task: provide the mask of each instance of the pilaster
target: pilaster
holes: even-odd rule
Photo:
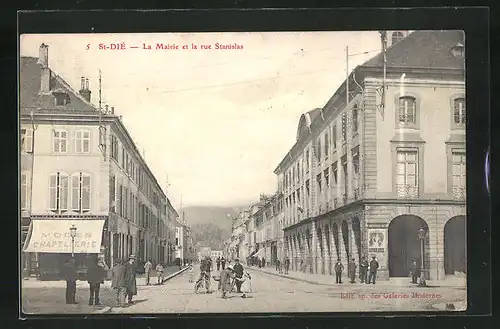
[[[339,244],[339,252],[341,261],[345,268],[347,268],[347,262],[348,258],[347,255],[347,251],[345,247],[345,243],[344,238],[348,239],[348,237],[344,237],[344,235],[342,231],[342,225],[340,225],[338,224]]]
[[[323,252],[322,259],[323,269],[322,274],[327,274],[327,275],[331,274],[330,270],[331,270],[330,264],[330,260],[331,258],[327,240],[328,237],[326,233],[324,227],[321,231],[321,239],[323,248]]]
[[[360,258],[359,255],[359,251],[358,240],[357,242],[355,231],[354,232],[353,220],[351,219],[348,224],[349,231],[350,237],[349,242],[350,240],[351,251],[350,255],[351,259],[354,258],[356,263],[359,267]]]

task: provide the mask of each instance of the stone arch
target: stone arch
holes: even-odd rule
[[[458,272],[467,273],[467,261],[466,238],[466,217],[462,215],[458,215],[449,219],[444,226],[444,262],[445,274],[452,275]]]
[[[390,223],[388,229],[388,264],[390,277],[405,277],[409,276],[411,269],[413,260],[416,260],[419,267],[429,270],[430,261],[429,256],[429,228],[425,220],[418,216],[405,214],[393,218]],[[424,240],[423,247],[418,233],[420,228],[423,228],[426,234]],[[422,252],[423,254],[423,263],[422,260]]]

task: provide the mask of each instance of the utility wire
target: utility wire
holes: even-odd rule
[[[277,76],[258,79],[248,80],[236,82],[215,85],[211,85],[198,87],[189,88],[173,90],[168,90],[163,93],[173,93],[190,91],[221,87],[228,86],[232,86],[242,84],[272,80],[280,79],[289,77],[305,75],[321,73],[335,70],[339,69],[329,68],[331,69],[325,69],[310,71],[303,72],[294,74],[285,75],[281,75]],[[353,54],[349,54],[349,57],[372,53],[380,50],[375,50],[358,53]],[[344,59],[344,56],[339,56],[331,59],[337,60]]]

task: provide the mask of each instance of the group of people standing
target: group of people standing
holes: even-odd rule
[[[160,263],[158,263],[155,269],[157,276],[157,285],[162,285],[164,280],[164,266]],[[144,265],[145,274],[146,280],[146,285],[150,285],[150,280],[153,267],[152,261],[148,260]]]
[[[375,284],[378,270],[379,264],[375,256],[374,255],[369,263],[366,257],[362,257],[359,266],[359,278],[361,283],[371,284],[369,283]],[[348,263],[348,276],[350,280],[350,283],[356,283],[356,271],[358,267],[354,258]],[[342,274],[344,270],[344,266],[339,258],[334,266],[335,275],[337,284],[342,284]]]
[[[226,265],[226,259],[223,257],[219,257],[216,259],[216,263],[217,271],[219,271],[222,266],[222,270],[224,270]]]
[[[278,273],[283,274],[283,269],[285,275],[288,275],[289,270],[290,266],[290,259],[286,256],[285,258],[284,256],[283,262],[280,262],[279,258],[278,260],[277,258],[275,262],[276,270]]]

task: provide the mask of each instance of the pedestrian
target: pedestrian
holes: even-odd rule
[[[251,279],[252,279],[250,275],[247,271],[244,271],[243,279],[240,283],[241,287],[241,291],[242,295],[241,296],[242,298],[246,298],[248,294],[252,292],[252,288]],[[238,281],[235,282],[238,283]]]
[[[190,263],[188,271],[189,275],[189,281],[190,283],[194,282],[194,271],[192,263],[191,265]]]
[[[360,279],[361,283],[368,283],[368,267],[369,265],[367,259],[366,261],[366,257],[363,256],[361,261],[360,264]]]
[[[115,290],[117,299],[117,307],[123,307],[125,304],[127,291],[126,287],[125,274],[125,270],[124,261],[120,259],[115,261],[115,264],[112,269],[112,288]]]
[[[159,285],[163,284],[164,274],[164,268],[161,263],[158,263],[157,268],[156,266],[157,281],[157,285]]]
[[[219,256],[216,260],[217,271],[218,271],[220,270],[221,260]]]
[[[150,285],[150,281],[151,271],[153,266],[151,260],[148,260],[144,265],[145,274],[146,278],[146,285]]]
[[[220,261],[221,263],[222,270],[224,270],[226,266],[226,260],[223,256]]]
[[[201,261],[200,268],[200,275],[195,285],[195,293],[197,293],[199,286],[202,281],[204,281],[207,294],[211,293],[210,288],[210,281],[211,263],[210,259],[207,255],[207,257]]]
[[[129,260],[126,264],[125,267],[125,281],[127,294],[128,304],[132,304],[132,302],[133,296],[137,295],[136,272],[137,274],[136,258],[134,255],[130,255]]]
[[[68,259],[64,265],[61,272],[62,276],[66,282],[66,304],[78,304],[75,299],[76,291],[76,286],[77,274],[75,260],[72,256],[72,258]]]
[[[235,259],[235,265],[234,263],[233,269],[237,278],[241,279],[243,278],[244,270],[243,266],[240,264],[239,259]],[[238,280],[236,282],[237,293],[241,293],[241,289],[242,281]]]
[[[265,268],[266,264],[265,258],[263,256],[262,258],[262,267]]]
[[[375,284],[376,279],[377,271],[379,267],[378,261],[377,261],[375,256],[373,256],[369,266],[369,274],[368,283],[372,283]]]
[[[276,259],[275,262],[276,271],[280,273],[281,273],[280,264],[280,263],[279,259]]]
[[[236,275],[231,264],[225,268],[225,269],[221,271],[219,283],[220,288],[222,292],[222,298],[225,299],[227,294],[227,293],[231,291],[233,287],[232,282],[236,277]]]
[[[290,259],[287,257],[289,256],[287,256],[284,261],[285,263],[285,275],[288,275],[289,271],[290,263]]]
[[[105,276],[105,269],[99,262],[97,258],[96,260],[91,263],[87,269],[87,281],[89,284],[89,290],[90,294],[89,301],[89,305],[100,305],[99,298],[100,285],[103,281]]]
[[[344,267],[340,259],[338,259],[336,263],[334,268],[336,276],[336,283],[338,284],[342,284],[342,273],[344,269]]]
[[[353,257],[350,263],[349,261],[348,268],[350,281],[351,285],[353,283],[355,283],[356,270],[357,266]]]
[[[413,284],[417,284],[418,282],[418,278],[420,275],[420,269],[418,263],[416,259],[413,259],[412,265],[411,268],[411,272],[412,282]]]

